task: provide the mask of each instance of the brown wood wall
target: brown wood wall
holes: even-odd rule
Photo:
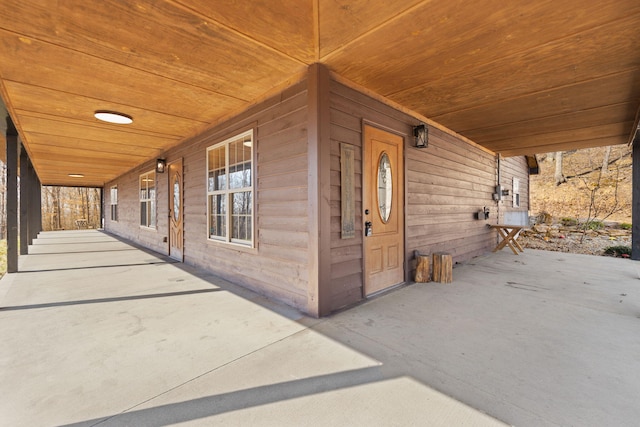
[[[501,185],[503,189],[509,189],[509,195],[503,197],[503,202],[500,206],[500,223],[505,223],[504,216],[506,212],[528,212],[529,208],[529,178],[527,161],[525,156],[519,156],[515,157],[502,158],[500,162],[501,174]],[[520,179],[520,207],[513,207],[513,177]]]
[[[161,253],[167,253],[167,246],[162,242],[162,238],[165,234],[160,235],[159,230],[167,230],[168,215],[160,215],[160,212],[166,212],[167,204],[161,205],[166,209],[161,211],[157,209],[157,218],[158,228],[155,230],[139,226],[140,217],[139,184],[139,175],[155,169],[155,162],[146,162],[115,181],[107,184],[104,191],[105,215],[105,230],[131,240],[145,247]],[[110,188],[114,185],[118,185],[118,222],[110,221]],[[160,182],[157,186],[157,200],[166,200],[168,184]]]
[[[309,277],[312,255],[318,248],[310,247],[309,198],[308,174],[310,154],[308,150],[309,94],[306,80],[234,118],[186,142],[164,154],[168,162],[184,158],[185,232],[184,254],[186,263],[202,267],[228,280],[285,302],[307,312],[314,312],[308,300],[315,279]],[[497,222],[498,208],[492,197],[496,183],[496,160],[494,155],[463,139],[431,126],[429,147],[423,150],[413,147],[412,127],[418,123],[416,119],[333,79],[330,83],[329,109],[330,133],[330,273],[322,271],[330,279],[330,286],[321,285],[321,289],[331,291],[329,309],[335,310],[362,299],[363,273],[362,168],[362,131],[364,122],[405,136],[405,178],[406,280],[413,279],[413,251],[417,250],[424,254],[440,251],[450,252],[457,263],[493,249],[497,235],[485,225]],[[250,128],[255,128],[256,184],[255,189],[256,249],[239,248],[207,240],[206,195],[206,148]],[[168,235],[167,204],[167,175],[158,175],[158,227],[156,231],[139,228],[138,175],[154,167],[148,163],[106,185],[105,202],[109,207],[109,187],[117,183],[119,190],[119,222],[105,221],[106,229],[162,253],[167,253],[168,247],[163,238]],[[355,238],[341,239],[341,211],[340,146],[343,142],[355,147],[355,171],[356,227]],[[521,210],[528,207],[528,177],[525,158],[503,159],[502,177],[504,186],[514,175],[521,177]],[[491,218],[487,221],[474,219],[474,213],[484,206],[491,208]]]
[[[435,127],[430,127],[429,148],[417,150],[413,145],[412,128],[417,120],[334,80],[331,86],[331,271],[332,306],[334,310],[362,299],[363,276],[362,271],[363,224],[362,215],[362,131],[363,121],[405,136],[405,191],[407,280],[413,280],[413,250],[426,254],[442,251],[451,253],[455,262],[461,262],[491,250],[496,245],[496,233],[485,226],[489,223],[497,223],[498,207],[493,198],[496,182],[496,159],[493,154]],[[356,146],[356,238],[341,240],[340,150],[341,142]],[[522,160],[503,159],[503,181],[510,180],[514,175],[521,176],[521,209],[527,209],[528,185],[526,162]],[[485,206],[489,207],[491,214],[489,220],[476,220],[473,214]]]
[[[235,118],[189,140],[164,154],[168,163],[181,157],[184,159],[184,258],[186,263],[204,268],[234,283],[239,284],[307,311],[308,263],[307,186],[307,87],[305,80],[287,89],[278,96],[259,104]],[[214,242],[207,239],[206,150],[210,146],[254,127],[255,157],[256,162],[254,195],[255,223],[257,232],[256,249],[252,249]],[[107,184],[106,189],[117,184],[119,193],[119,222],[111,222],[107,216],[105,224],[107,230],[162,253],[168,253],[168,244],[162,241],[168,234],[168,179],[166,174],[158,175],[158,224],[157,231],[139,228],[138,174],[153,168],[152,162]],[[104,202],[109,206],[109,191]]]

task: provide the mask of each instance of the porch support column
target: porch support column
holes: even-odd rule
[[[99,228],[104,229],[104,225],[106,221],[104,214],[105,212],[105,207],[104,202],[105,204],[104,191],[104,187],[99,188],[100,194],[100,221]]]
[[[17,186],[18,184],[17,176],[18,168],[18,133],[10,117],[7,114],[6,119],[7,123],[6,140],[6,161],[7,179],[6,183],[7,187],[6,193],[7,235],[7,273],[14,273],[18,271],[18,194]]]
[[[331,289],[330,226],[330,154],[331,150],[330,131],[330,77],[329,70],[323,65],[317,63],[310,66],[308,72],[308,203],[309,237],[308,247],[309,253],[309,282],[307,302],[308,312],[318,317],[328,315],[331,310]]]
[[[34,230],[33,239],[37,238],[38,234],[43,230],[42,219],[42,185],[40,180],[34,168],[34,173],[36,184],[36,192],[35,196],[36,204],[35,215],[36,213],[35,226],[36,226]]]
[[[27,235],[28,245],[31,245],[33,242],[33,236],[35,225],[35,219],[36,215],[35,211],[36,207],[35,205],[36,183],[32,165],[29,159],[28,166],[28,170],[27,172],[29,180],[29,190],[28,194],[29,210],[27,215],[28,225]]]
[[[632,151],[632,251],[631,258],[634,260],[640,260],[640,141],[635,140],[633,144]]]
[[[29,195],[31,185],[29,173],[29,160],[28,155],[24,147],[20,146],[19,166],[20,182],[19,191],[20,195],[19,200],[19,254],[24,255],[28,254],[29,217],[30,198]]]
[[[28,237],[29,241],[29,245],[33,245],[33,241],[41,230],[41,211],[40,188],[40,183],[34,167],[30,159],[28,165],[30,183],[29,192],[29,212],[28,216],[29,226]]]

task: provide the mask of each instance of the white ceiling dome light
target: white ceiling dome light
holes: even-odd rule
[[[133,121],[132,117],[122,113],[111,111],[103,110],[99,110],[94,113],[95,117],[99,120],[115,124],[131,124]]]

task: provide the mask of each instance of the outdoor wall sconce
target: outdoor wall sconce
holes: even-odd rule
[[[414,127],[413,131],[415,139],[415,148],[424,148],[428,147],[428,130],[427,126],[423,123],[419,125]]]
[[[159,157],[156,161],[156,167],[155,169],[157,173],[164,173],[166,168],[166,159],[160,158]]]

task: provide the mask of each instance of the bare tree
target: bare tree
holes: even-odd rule
[[[579,242],[582,243],[588,229],[595,229],[596,222],[600,226],[602,222],[615,213],[623,209],[620,205],[618,195],[620,169],[616,164],[615,172],[616,172],[613,203],[606,201],[599,200],[598,196],[598,192],[601,188],[602,172],[602,168],[595,181],[590,183],[586,178],[582,177],[585,186],[589,192],[589,202],[587,219],[582,226],[583,233]]]
[[[606,146],[605,148],[601,171],[602,174],[607,174],[608,172],[609,162],[611,150],[611,146]]]
[[[567,180],[563,173],[562,158],[563,152],[559,151],[555,153],[555,176],[554,174],[555,184],[558,186],[568,181]]]

